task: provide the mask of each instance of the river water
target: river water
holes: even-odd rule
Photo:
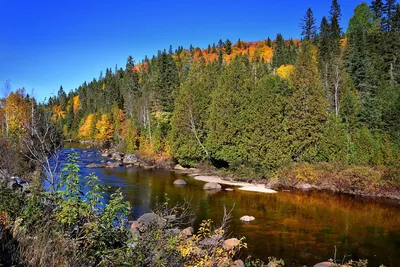
[[[99,163],[102,159],[99,150],[79,148],[65,148],[62,153],[61,161],[65,160],[67,154],[74,151],[79,153],[82,178],[92,172],[99,177],[100,183],[110,186],[114,190],[120,187],[132,207],[132,220],[156,207],[157,199],[163,201],[166,192],[172,203],[181,203],[186,199],[190,199],[192,208],[196,215],[195,229],[202,219],[211,219],[217,223],[222,220],[224,205],[229,211],[234,205],[233,216],[229,230],[230,235],[237,237],[244,236],[249,248],[243,252],[243,257],[249,254],[265,261],[271,256],[283,259],[288,266],[309,266],[334,257],[336,247],[336,259],[368,259],[370,266],[400,266],[400,202],[367,198],[322,192],[281,192],[274,194],[247,192],[236,190],[229,192],[224,190],[212,193],[202,190],[203,183],[188,176],[165,170],[145,170],[141,168],[89,169],[84,167],[90,163]],[[172,182],[178,178],[183,179],[189,183],[184,187],[175,187]],[[245,215],[250,215],[256,218],[252,223],[242,223],[239,218]]]

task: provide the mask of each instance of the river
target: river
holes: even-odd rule
[[[145,170],[141,168],[88,169],[84,167],[90,163],[97,163],[105,159],[100,157],[100,151],[95,149],[73,148],[65,148],[62,152],[61,161],[65,160],[67,154],[75,151],[79,153],[82,178],[93,171],[100,179],[100,183],[111,186],[112,190],[120,187],[132,207],[132,219],[136,219],[156,206],[157,199],[162,201],[166,192],[172,204],[182,202],[186,199],[190,199],[192,208],[196,215],[195,229],[202,219],[211,219],[217,223],[222,220],[224,206],[230,210],[234,205],[233,216],[229,230],[231,236],[240,237],[244,236],[249,248],[243,252],[243,258],[248,254],[266,261],[271,256],[283,259],[288,266],[308,266],[334,257],[335,247],[337,248],[337,260],[345,257],[355,259],[368,259],[370,266],[400,266],[400,204],[394,201],[365,198],[325,192],[279,192],[275,194],[258,193],[235,190],[231,192],[223,190],[211,193],[202,189],[204,182],[198,181],[191,177],[166,170]],[[244,215],[250,215],[256,218],[252,223],[243,223],[238,219]],[[179,178],[184,179],[188,184],[184,187],[175,187],[172,182]]]

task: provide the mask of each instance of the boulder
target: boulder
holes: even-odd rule
[[[241,221],[248,222],[255,220],[255,217],[246,215],[244,217],[243,215],[240,219]]]
[[[137,155],[132,154],[128,154],[124,157],[123,162],[123,163],[128,164],[135,164],[138,160],[139,159],[135,156]]]
[[[116,152],[112,153],[111,157],[113,160],[122,161],[124,156],[124,154],[120,152]]]
[[[140,166],[142,167],[146,170],[150,170],[155,168],[155,166],[149,165],[143,165],[145,166]]]
[[[154,227],[158,227],[160,228],[162,227],[166,224],[166,220],[162,218],[158,215],[154,213],[145,213],[137,220],[138,226],[139,231],[143,232],[150,229]]]
[[[185,168],[179,164],[175,165],[174,169],[177,170],[186,170],[186,168]]]
[[[239,259],[237,260],[235,260],[231,266],[234,267],[245,267],[245,265],[243,261]]]
[[[206,183],[203,187],[204,190],[217,190],[221,189],[221,185],[217,183]]]
[[[326,261],[328,262],[321,262],[314,265],[314,267],[329,267],[334,266],[334,263],[332,262]]]
[[[120,162],[109,162],[111,161],[107,162],[106,166],[104,167],[109,168],[117,168],[122,166],[124,165]]]
[[[225,191],[235,191],[231,188],[225,188]]]
[[[231,250],[234,249],[239,246],[240,242],[241,241],[236,238],[232,238],[225,240],[223,243],[223,248],[227,250]]]
[[[90,164],[86,165],[86,168],[105,168],[105,164],[91,163],[93,164]]]
[[[187,184],[186,181],[185,181],[182,179],[178,179],[174,181],[173,184],[177,186],[183,186]]]
[[[186,237],[191,236],[192,236],[194,231],[193,227],[188,227],[184,229],[181,231],[182,236]]]

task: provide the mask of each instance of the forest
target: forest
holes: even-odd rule
[[[341,27],[341,8],[337,1],[333,0],[329,13],[318,26],[310,7],[301,20],[301,40],[285,39],[279,32],[275,38],[255,42],[220,40],[205,48],[196,47],[159,50],[152,58],[146,57],[138,63],[129,55],[125,68],[108,68],[96,78],[81,85],[67,94],[61,86],[56,96],[50,97],[42,108],[52,109],[52,119],[59,127],[65,139],[88,140],[117,144],[119,150],[128,153],[139,153],[148,157],[169,159],[188,167],[208,164],[240,178],[248,179],[269,178],[283,170],[295,166],[308,169],[321,163],[327,164],[336,170],[343,170],[352,166],[367,166],[374,170],[379,169],[387,179],[398,181],[400,160],[400,5],[395,1],[373,1],[370,6],[364,2],[357,6],[346,30]],[[3,99],[1,110],[3,121],[1,125],[3,135],[18,135],[24,124],[29,123],[31,101],[22,88]],[[306,170],[306,180],[313,177],[313,171]]]

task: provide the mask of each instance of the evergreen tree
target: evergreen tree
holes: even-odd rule
[[[382,23],[383,30],[384,32],[388,32],[392,31],[393,19],[396,12],[396,0],[386,0],[386,4],[384,5],[383,10],[384,15]]]
[[[232,44],[230,40],[228,38],[225,42],[225,47],[224,45],[225,49],[225,53],[229,55],[232,53]]]
[[[339,4],[338,4],[337,0],[332,0],[332,3],[330,13],[330,28],[329,26],[330,32],[330,36],[331,50],[333,54],[333,55],[338,56],[340,52],[340,41],[342,30],[340,26],[341,13],[341,9]]]
[[[321,84],[320,83],[317,63],[314,57],[310,41],[304,41],[302,45],[298,59],[296,63],[294,72],[291,77],[291,86],[293,93],[290,100],[289,115],[289,132],[291,144],[291,148],[293,160],[298,162],[305,161],[309,162],[315,160],[317,155],[317,151],[316,147],[320,140],[324,124],[327,118],[326,107],[326,102]]]
[[[287,48],[285,44],[285,42],[282,35],[279,32],[276,37],[276,43],[273,51],[272,64],[273,67],[276,68],[280,67],[280,66],[285,64],[287,61],[287,57],[286,59],[287,53]]]
[[[302,20],[301,25],[302,31],[301,35],[307,40],[312,40],[315,38],[316,32],[316,28],[315,24],[316,22],[312,11],[309,7],[306,13],[306,14]]]

